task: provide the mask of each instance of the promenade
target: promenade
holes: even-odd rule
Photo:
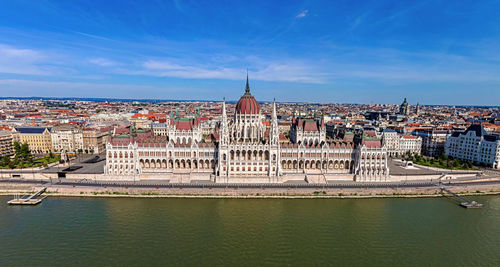
[[[461,180],[451,181],[444,183],[425,181],[379,183],[363,183],[349,182],[321,184],[292,183],[280,184],[226,184],[204,183],[170,183],[163,181],[149,181],[129,182],[59,179],[50,180],[10,179],[0,179],[0,194],[12,194],[35,190],[41,187],[47,187],[47,194],[57,196],[103,196],[126,197],[203,197],[212,198],[216,197],[247,198],[277,197],[290,198],[323,198],[327,197],[346,198],[393,197],[425,197],[440,196],[440,186],[445,185],[455,192],[463,194],[500,194],[500,177],[492,178]]]

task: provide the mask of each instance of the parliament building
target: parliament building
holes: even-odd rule
[[[357,146],[353,142],[326,138],[325,121],[312,118],[294,116],[290,129],[290,139],[285,138],[279,131],[276,105],[273,101],[271,118],[268,124],[263,123],[265,118],[261,112],[259,104],[251,93],[247,75],[245,92],[238,101],[232,118],[227,117],[225,100],[223,103],[219,122],[212,136],[216,137],[213,142],[204,142],[199,117],[181,118],[169,116],[166,122],[160,125],[153,125],[151,130],[137,130],[132,126],[128,129],[116,129],[106,144],[106,157],[105,174],[107,178],[119,180],[143,180],[164,179],[179,183],[206,181],[218,183],[280,183],[292,181],[305,181],[311,183],[325,183],[330,180],[385,181],[389,178],[387,151],[379,139],[364,138]]]

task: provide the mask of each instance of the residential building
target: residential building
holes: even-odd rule
[[[430,130],[415,130],[414,134],[422,138],[422,154],[426,156],[430,156],[432,157],[440,155],[444,153],[444,149],[446,141],[447,135],[447,130],[440,130],[432,129]]]
[[[463,132],[456,131],[448,135],[445,147],[446,155],[455,158],[457,158],[479,164],[486,164],[496,169],[500,169],[500,136],[493,134],[487,134],[482,125],[478,124],[472,124]]]
[[[82,133],[83,139],[83,152],[87,153],[94,154],[104,153],[106,149],[106,144],[107,138],[110,134],[112,128],[87,128],[83,129]]]
[[[83,135],[82,130],[76,127],[68,125],[54,127],[51,132],[52,146],[54,152],[72,152],[74,153],[79,152],[83,152]]]
[[[390,129],[385,129],[383,133],[383,143],[386,149],[389,156],[397,157],[408,153],[413,154],[421,154],[422,148],[422,138],[418,136],[408,135],[398,133],[394,130]]]
[[[43,154],[50,153],[52,150],[51,127],[15,127],[13,134],[13,141],[21,143],[27,143],[32,153],[39,154]]]
[[[400,136],[395,130],[391,129],[385,129],[383,132],[383,138],[382,136],[383,143],[386,149],[389,156],[394,156],[396,157],[400,155]]]
[[[14,154],[13,143],[13,139],[12,132],[4,130],[1,130],[0,133],[0,157],[9,156],[15,155]]]

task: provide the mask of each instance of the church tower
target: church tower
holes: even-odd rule
[[[408,116],[409,114],[409,105],[405,96],[403,103],[400,105],[399,114],[402,115]]]

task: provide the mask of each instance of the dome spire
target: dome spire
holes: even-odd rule
[[[247,69],[247,76],[246,85],[245,94],[250,94],[249,80],[248,75],[248,67]]]

